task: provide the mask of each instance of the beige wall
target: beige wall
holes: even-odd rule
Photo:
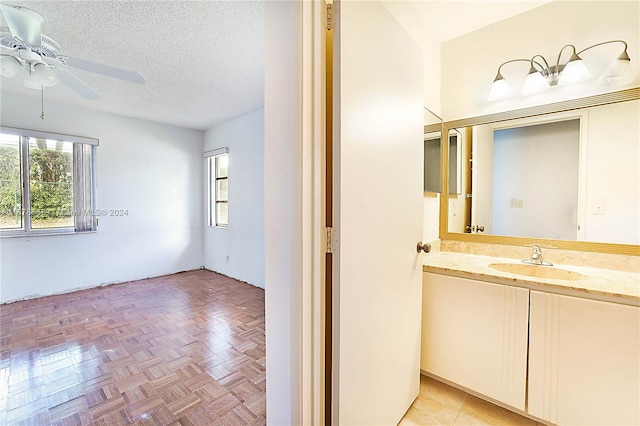
[[[509,110],[613,91],[638,85],[638,65],[640,61],[640,34],[639,30],[640,12],[640,3],[636,1],[556,1],[449,41],[442,43],[442,94],[442,113],[445,121]],[[629,44],[628,52],[635,70],[635,81],[627,86],[601,86],[593,84],[609,62],[622,52],[622,44],[618,43],[594,48],[581,55],[593,78],[586,84],[552,88],[544,93],[524,98],[518,95],[528,69],[527,62],[508,64],[501,70],[504,76],[511,84],[516,96],[508,100],[489,102],[487,97],[498,67],[502,62],[517,58],[529,59],[536,54],[541,54],[551,63],[555,63],[560,49],[567,44],[574,44],[579,51],[589,45],[613,39],[625,39]],[[562,58],[568,57],[571,49],[566,49]]]

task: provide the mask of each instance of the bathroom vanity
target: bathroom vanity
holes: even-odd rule
[[[459,387],[512,410],[552,424],[640,424],[640,277],[637,273],[561,265],[555,267],[527,265],[518,260],[440,251],[423,259],[423,316],[421,369],[424,373]]]
[[[539,13],[571,20],[571,27],[586,37],[594,36],[592,29],[608,27],[601,22],[606,2],[591,2],[578,12],[568,2],[552,2],[531,12],[441,44],[442,69],[455,70],[442,75],[442,115],[439,180],[439,249],[420,259],[423,264],[423,301],[421,369],[423,373],[548,425],[640,425],[640,148],[638,144],[640,104],[638,79],[625,87],[599,87],[594,80],[572,92],[559,85],[542,96],[521,96],[498,102],[487,102],[489,90],[482,68],[503,63],[504,48],[521,44],[546,50],[551,39],[534,39],[513,30],[541,20]],[[637,4],[620,2],[615,33],[631,29],[636,47],[637,33],[637,15]],[[543,260],[530,246],[540,245],[554,267],[521,263],[521,259]],[[460,67],[460,58],[476,52],[476,67]],[[424,122],[425,141],[434,131],[430,123]],[[563,35],[566,22],[550,33]],[[425,224],[437,213],[425,210]],[[493,54],[481,47],[494,45]]]

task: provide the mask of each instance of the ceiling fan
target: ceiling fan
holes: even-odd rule
[[[60,81],[86,100],[96,100],[101,97],[88,86],[68,71],[70,67],[134,83],[142,84],[146,81],[142,74],[86,60],[58,54],[61,48],[55,40],[41,33],[41,25],[44,19],[40,14],[26,7],[0,4],[0,10],[8,26],[0,29],[0,60],[2,76],[12,78],[20,72],[24,74],[23,82],[24,86],[36,89],[55,85]]]

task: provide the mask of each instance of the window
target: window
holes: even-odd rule
[[[216,150],[205,153],[207,159],[208,169],[208,226],[224,227],[228,226],[228,148],[221,148]]]
[[[0,234],[4,236],[83,232],[95,230],[97,222],[94,210],[94,153],[97,140],[93,139],[3,127],[0,130]]]

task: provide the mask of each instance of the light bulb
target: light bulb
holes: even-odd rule
[[[565,66],[560,75],[558,83],[560,85],[566,85],[578,83],[591,79],[591,75],[581,59],[575,54]]]
[[[35,73],[34,71],[30,71],[24,76],[23,83],[24,86],[30,88],[39,90],[42,86],[39,79]]]
[[[22,67],[19,61],[15,58],[11,56],[7,55],[2,55],[0,58],[1,70],[1,74],[3,77],[12,78],[19,72]]]
[[[601,85],[623,85],[633,81],[633,73],[630,61],[627,55],[627,59],[620,57],[613,61],[605,70],[598,80],[597,83]]]
[[[522,96],[527,96],[539,93],[549,89],[549,84],[546,79],[542,76],[540,72],[536,71],[532,68],[533,72],[530,72],[526,78],[522,91]]]
[[[47,87],[56,85],[59,81],[59,80],[47,65],[43,64],[36,64],[31,72],[24,77],[23,84],[26,87],[34,89],[39,89],[43,86]]]
[[[41,85],[47,87],[55,86],[59,82],[58,78],[48,66],[44,64],[39,64],[34,67],[34,72],[36,76],[40,81]]]
[[[492,85],[489,95],[488,100],[491,101],[495,101],[508,98],[512,96],[513,92],[506,80],[499,73]]]

